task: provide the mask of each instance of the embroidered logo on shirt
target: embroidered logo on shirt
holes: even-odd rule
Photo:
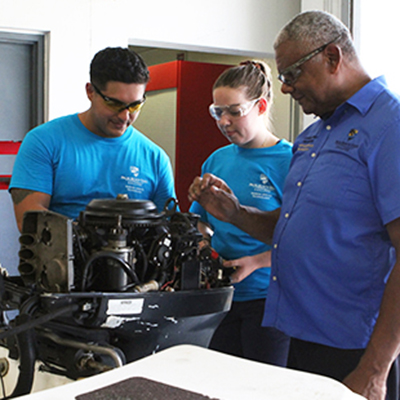
[[[353,128],[354,129],[351,129],[347,135],[347,141],[343,141],[337,140],[335,143],[337,148],[338,148],[345,151],[349,151],[351,150],[359,147],[359,145],[354,143],[350,143],[350,141],[351,141],[356,138],[356,137],[359,132],[357,129]]]
[[[301,143],[298,144],[297,147],[294,148],[296,152],[297,151],[304,152],[309,150],[314,147],[314,141],[317,139],[318,135],[309,135],[305,137],[304,137]]]
[[[297,148],[296,151],[300,151],[302,152],[307,151],[314,147],[314,144],[308,144],[300,143]]]
[[[358,134],[358,130],[356,129],[351,129],[351,130],[348,134],[348,139],[346,140],[351,140]]]
[[[310,135],[306,136],[303,140],[303,143],[312,143],[317,139],[318,135]]]

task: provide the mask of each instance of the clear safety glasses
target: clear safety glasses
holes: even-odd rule
[[[223,106],[212,104],[209,107],[209,111],[211,115],[215,120],[219,121],[222,117],[225,112],[230,116],[234,118],[239,118],[244,116],[248,114],[256,103],[260,100],[260,98],[241,104],[236,104]]]

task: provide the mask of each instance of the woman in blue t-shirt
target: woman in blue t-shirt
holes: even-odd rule
[[[272,99],[272,90],[269,66],[259,61],[246,61],[238,66],[225,70],[216,81],[213,87],[213,103],[210,107],[210,114],[215,120],[222,134],[232,143],[215,151],[202,165],[202,174],[211,173],[223,179],[237,196],[241,204],[256,207],[263,210],[273,210],[280,207],[284,181],[288,171],[292,155],[291,144],[273,134],[269,115]],[[254,360],[282,366],[286,365],[289,342],[289,338],[281,332],[273,328],[261,326],[265,300],[267,295],[270,277],[270,246],[259,241],[232,225],[218,220],[204,210],[198,202],[193,202],[190,211],[200,215],[199,229],[202,233],[205,241],[215,249],[225,261],[225,265],[230,267],[235,266],[236,270],[231,276],[235,289],[232,307],[214,334],[209,347],[222,352]]]

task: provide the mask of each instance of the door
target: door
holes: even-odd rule
[[[25,135],[31,128],[44,121],[44,108],[43,104],[44,92],[44,35],[21,34],[6,32],[0,32],[0,122],[0,250],[0,263],[2,267],[6,268],[11,275],[16,275],[18,266],[19,234],[15,221],[11,198],[8,192],[8,186],[15,158],[22,140]]]

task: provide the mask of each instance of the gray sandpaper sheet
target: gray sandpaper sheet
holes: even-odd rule
[[[189,391],[145,378],[139,377],[133,377],[100,389],[76,396],[76,400],[206,400],[219,400],[204,395]]]

